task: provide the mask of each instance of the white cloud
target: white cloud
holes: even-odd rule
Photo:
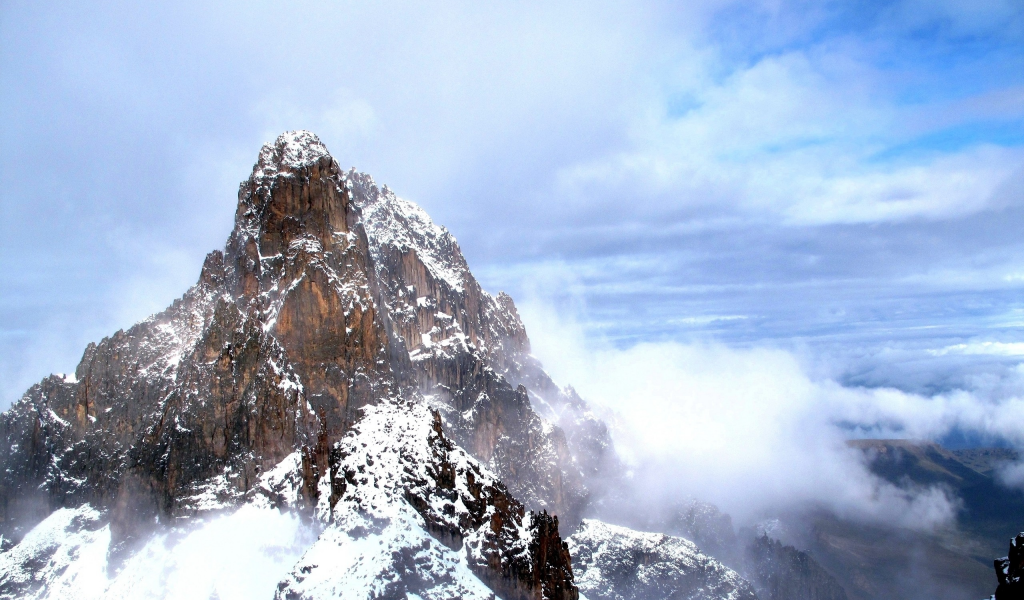
[[[560,384],[572,384],[585,398],[608,413],[617,445],[653,494],[692,495],[715,503],[745,523],[779,511],[824,506],[845,516],[926,529],[951,523],[958,504],[941,489],[897,488],[869,474],[862,455],[845,444],[850,437],[935,439],[957,428],[1024,444],[1024,398],[1019,393],[996,401],[965,391],[929,397],[888,389],[847,388],[829,379],[814,379],[793,353],[765,347],[733,348],[714,343],[643,343],[619,349],[585,333],[578,324],[563,319],[540,303],[526,302],[520,307],[536,354]]]
[[[1009,487],[1013,488],[1024,489],[1024,462],[1008,462],[996,466],[995,473],[1000,482]]]
[[[259,99],[251,109],[253,117],[263,125],[263,137],[268,141],[273,141],[282,131],[304,129],[316,132],[325,139],[335,140],[336,147],[331,150],[341,158],[369,140],[379,126],[377,115],[372,105],[364,99],[357,97],[349,90],[342,88],[312,102],[306,97],[292,97],[288,94],[269,95]]]
[[[29,554],[40,551],[49,563],[31,574],[46,582],[46,597],[85,599],[147,599],[186,600],[205,597],[226,600],[268,599],[273,597],[278,584],[318,536],[315,523],[306,522],[297,514],[245,505],[231,513],[183,524],[171,532],[157,532],[115,568],[107,563],[110,539],[109,524],[95,531],[80,530],[83,517],[85,524],[101,516],[88,504],[75,509],[63,508],[53,513],[25,538]]]
[[[109,591],[111,596],[136,597],[196,598],[215,597],[223,600],[270,597],[278,583],[316,537],[317,533],[297,515],[278,511],[244,506],[235,512],[200,524],[180,539],[154,538],[129,560]],[[125,590],[118,588],[125,581],[135,589]]]
[[[989,341],[974,342],[951,345],[940,349],[929,350],[929,353],[935,356],[941,356],[949,354],[983,355],[1006,356],[1024,356],[1024,343],[1012,343]]]
[[[589,162],[563,167],[559,179],[562,194],[588,197],[606,195],[606,187],[621,193],[641,189],[646,196],[661,196],[669,206],[638,206],[637,210],[670,210],[681,205],[709,205],[721,211],[736,211],[754,218],[769,217],[777,222],[804,225],[888,222],[912,219],[946,219],[970,214],[1001,205],[996,193],[1012,179],[1024,164],[1024,152],[1014,148],[970,144],[955,151],[926,150],[913,157],[876,158],[876,154],[936,128],[949,125],[948,115],[933,114],[927,124],[920,121],[922,113],[935,113],[937,108],[903,106],[893,97],[899,93],[867,60],[857,58],[864,50],[849,45],[839,48],[808,48],[765,57],[748,66],[739,66],[721,81],[703,77],[683,91],[695,98],[694,107],[679,116],[667,116],[653,106],[643,120],[633,122],[632,147]],[[702,67],[708,71],[721,67],[706,59]]]

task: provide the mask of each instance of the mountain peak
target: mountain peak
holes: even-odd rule
[[[293,131],[263,146],[250,178],[240,185],[235,226],[223,250],[210,254],[198,283],[164,312],[88,347],[74,379],[48,377],[0,418],[0,482],[0,599],[25,596],[53,550],[32,540],[70,539],[65,523],[90,522],[114,567],[78,580],[101,591],[69,595],[113,598],[119,571],[128,589],[147,540],[158,539],[164,526],[185,527],[219,511],[287,509],[315,519],[323,537],[308,548],[311,559],[278,576],[277,597],[314,599],[362,584],[388,596],[533,598],[577,600],[570,558],[549,511],[573,522],[588,496],[573,449],[608,448],[611,441],[583,429],[586,415],[572,412],[570,437],[532,410],[531,393],[555,413],[563,406],[557,387],[526,353],[526,333],[510,299],[497,301],[478,286],[453,236],[417,207],[355,171],[343,172],[318,137],[307,131]],[[5,563],[3,549],[11,539],[28,540],[23,557]],[[82,518],[50,507],[82,508]],[[24,537],[52,516],[35,537]]]
[[[313,165],[325,157],[329,158],[330,154],[326,147],[314,133],[306,130],[286,131],[278,136],[274,142],[269,142],[263,145],[260,152],[258,161],[254,169],[254,176],[260,176],[273,175],[282,171],[290,171]]]
[[[329,247],[333,234],[349,232],[347,186],[344,174],[325,146],[314,133],[303,130],[284,132],[272,143],[267,143],[262,147],[250,178],[241,184],[236,219],[236,238],[250,239],[258,244],[260,252],[265,256],[281,253],[295,240],[309,236],[320,240],[324,248]]]

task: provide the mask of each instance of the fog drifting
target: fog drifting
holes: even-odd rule
[[[785,512],[825,507],[842,517],[927,530],[953,525],[959,501],[940,488],[895,487],[869,473],[862,454],[845,443],[852,438],[899,438],[939,440],[954,431],[969,432],[994,442],[1024,445],[1024,386],[1014,394],[988,395],[978,390],[957,390],[931,397],[890,388],[846,387],[829,378],[811,374],[806,359],[791,351],[767,347],[733,348],[720,343],[645,342],[622,348],[585,331],[578,322],[538,300],[520,306],[536,355],[560,385],[570,384],[612,424],[615,441],[646,495],[669,502],[692,496],[716,504],[743,525]],[[1003,471],[1002,480],[1009,485],[1022,485],[1022,467],[1010,464]]]

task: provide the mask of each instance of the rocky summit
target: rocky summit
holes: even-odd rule
[[[487,294],[473,277],[454,237],[417,207],[355,170],[344,171],[315,135],[298,130],[264,146],[250,176],[240,187],[234,227],[223,250],[208,254],[197,283],[164,311],[87,347],[74,375],[52,375],[30,389],[0,419],[0,598],[270,597],[281,599],[358,598],[431,598],[578,599],[581,581],[599,597],[645,598],[651,589],[671,589],[675,597],[724,598],[754,597],[750,584],[684,540],[641,534],[582,518],[595,510],[602,483],[620,471],[607,427],[571,389],[557,387],[535,358],[512,297]],[[657,560],[658,582],[641,583],[629,574],[650,566],[609,562],[639,551]],[[209,554],[221,566],[217,585],[195,557]],[[562,538],[584,524],[571,545]]]

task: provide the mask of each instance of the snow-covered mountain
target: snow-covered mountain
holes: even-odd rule
[[[757,600],[752,586],[738,574],[712,558],[704,555],[691,541],[663,534],[641,532],[592,520],[584,520],[579,530],[569,538],[568,545],[577,574],[577,586],[592,600],[638,600],[658,598],[697,600],[727,599],[732,600]]]
[[[634,545],[646,535],[588,520],[569,546],[560,536],[575,529],[617,464],[608,429],[570,388],[557,387],[530,353],[528,337],[510,296],[486,294],[472,275],[454,238],[419,209],[359,172],[342,170],[313,133],[289,132],[263,147],[251,177],[240,186],[235,225],[224,250],[209,253],[197,283],[163,312],[88,347],[74,375],[53,375],[32,388],[0,420],[0,536],[0,598],[491,598],[578,598],[577,582],[598,581],[609,566],[596,549],[579,560],[596,530],[611,544]],[[679,590],[698,584],[705,598],[744,598],[750,585],[684,540],[674,539],[659,556]],[[646,597],[645,582],[618,580],[622,597]]]

